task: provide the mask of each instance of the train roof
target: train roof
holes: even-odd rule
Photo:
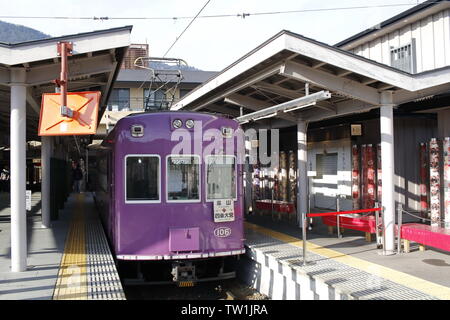
[[[136,118],[141,118],[145,116],[154,116],[159,115],[174,114],[187,115],[187,114],[208,116],[207,115],[225,119],[228,120],[232,120],[238,123],[237,121],[232,118],[228,115],[216,113],[208,112],[203,112],[183,110],[181,111],[161,110],[156,111],[150,111],[133,113],[126,116],[122,118],[116,123],[115,127],[111,130],[103,141],[101,145],[105,147],[109,146],[112,142],[116,133],[117,128],[119,127],[121,123],[129,119]]]

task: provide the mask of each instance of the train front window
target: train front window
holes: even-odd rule
[[[167,157],[167,202],[196,202],[200,200],[200,187],[199,183],[200,179],[199,177],[200,171],[199,156],[172,155]]]
[[[159,188],[159,173],[160,161],[158,156],[136,156],[126,156],[126,202],[134,202],[159,201]]]
[[[207,200],[224,199],[236,199],[236,186],[235,157],[233,156],[222,155],[218,156],[209,156],[206,158],[207,162]]]

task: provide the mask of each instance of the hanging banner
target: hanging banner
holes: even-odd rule
[[[440,218],[441,214],[440,209],[440,184],[439,161],[439,147],[437,139],[432,138],[430,142],[430,199],[431,221],[431,226],[439,227],[440,223]]]
[[[360,179],[359,158],[359,149],[357,145],[353,145],[352,148],[352,195],[353,209],[358,210],[356,209],[360,209]]]
[[[367,163],[367,194],[366,203],[364,208],[367,209],[372,208],[374,207],[375,199],[376,194],[375,193],[376,188],[375,179],[375,158],[374,149],[371,144],[369,144],[366,149],[367,157],[366,161]]]
[[[367,146],[362,144],[361,149],[361,165],[362,167],[361,172],[362,178],[362,185],[361,190],[362,188],[361,200],[361,204],[363,209],[365,209],[367,204],[368,193],[367,189],[368,185],[367,176]]]
[[[378,144],[377,147],[377,198],[378,206],[381,207],[382,205],[382,171],[381,152],[381,144]]]
[[[419,150],[420,182],[419,188],[420,196],[420,210],[422,218],[429,218],[428,209],[428,172],[427,149],[427,143],[420,143]]]
[[[293,151],[289,151],[289,202],[296,203],[297,195],[296,189],[297,179],[296,174],[297,170],[296,159],[295,153]]]
[[[450,229],[450,137],[445,137],[443,143],[444,168],[444,215],[445,229]]]
[[[287,179],[288,159],[286,152],[282,151],[280,153],[280,169],[279,173],[280,179],[280,195],[279,200],[287,202],[288,200],[288,183]]]

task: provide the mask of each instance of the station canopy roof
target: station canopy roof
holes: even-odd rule
[[[304,96],[307,89],[310,94],[324,90],[331,92],[331,98],[311,106],[287,113],[278,112],[271,124],[281,127],[293,125],[299,118],[312,122],[371,110],[380,106],[381,92],[388,90],[393,91],[393,103],[398,105],[450,91],[450,66],[417,74],[411,74],[300,35],[292,32],[283,30],[250,52],[187,95],[183,99],[173,106],[172,110],[187,110],[217,112],[235,117],[239,116],[241,106],[244,114],[248,114]]]
[[[37,135],[42,93],[50,93],[55,92],[54,80],[60,78],[61,64],[57,51],[57,43],[61,41],[73,42],[72,56],[68,56],[68,91],[101,91],[101,96],[99,115],[99,120],[104,110],[114,82],[119,72],[124,55],[130,43],[131,26],[116,28],[38,40],[12,44],[0,43],[0,130],[4,138],[9,135],[11,69],[22,68],[26,69],[27,105],[27,141],[40,139]],[[5,141],[0,140],[0,145],[5,145]]]

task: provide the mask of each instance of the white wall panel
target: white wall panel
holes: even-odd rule
[[[441,12],[433,16],[433,24],[434,50],[434,57],[435,61],[434,66],[436,68],[440,68],[445,66],[445,49],[444,26],[444,20],[443,13]]]
[[[396,48],[411,43],[414,37],[416,44],[416,71],[417,73],[443,67],[450,65],[450,10],[447,9],[401,28],[400,30],[396,30],[371,41],[350,49],[351,52],[365,57],[375,61],[390,65],[390,51],[392,47]]]

